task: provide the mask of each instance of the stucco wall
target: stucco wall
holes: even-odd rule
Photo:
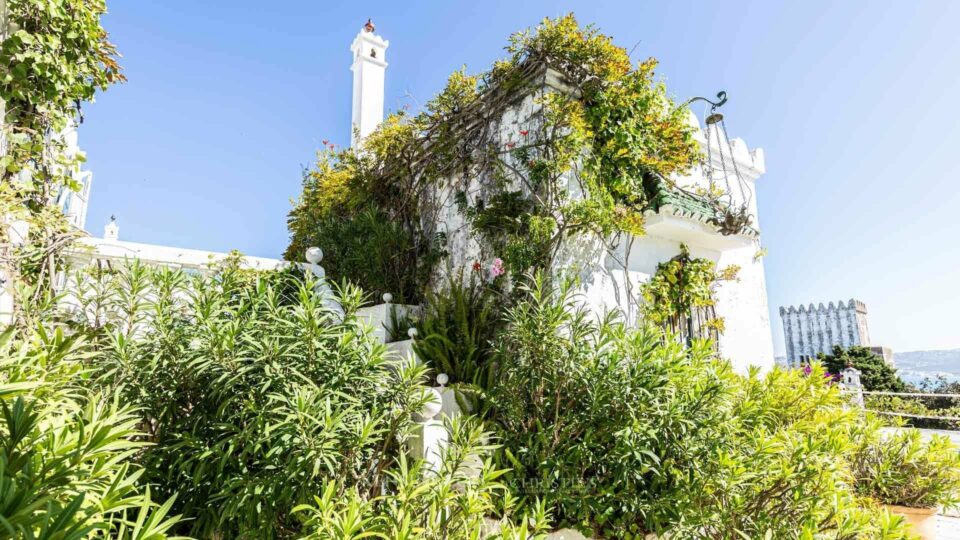
[[[639,289],[654,274],[658,265],[669,260],[680,253],[680,241],[651,235],[631,238],[627,237],[611,242],[617,246],[613,249],[594,239],[582,239],[572,242],[577,247],[564,252],[568,255],[558,262],[558,269],[576,272],[582,284],[581,289],[583,301],[597,314],[619,309],[631,323],[637,320],[640,304]],[[749,245],[737,248],[720,250],[687,244],[692,256],[714,261],[720,269],[732,265],[740,267],[737,280],[721,283],[716,292],[716,314],[724,318],[726,329],[720,339],[720,354],[731,361],[739,371],[744,372],[752,365],[766,370],[774,366],[774,354],[766,290],[763,260],[755,258],[756,247]]]
[[[725,318],[726,330],[720,341],[720,352],[743,372],[752,364],[768,370],[775,364],[768,309],[763,260],[755,257],[760,246],[751,238],[724,237],[707,225],[674,217],[648,216],[668,223],[650,229],[645,236],[631,238],[627,234],[602,240],[595,237],[580,237],[566,242],[557,258],[555,271],[574,272],[580,277],[583,302],[598,314],[619,309],[632,323],[637,319],[640,286],[655,272],[658,264],[669,260],[680,253],[680,242],[687,243],[693,256],[711,259],[721,268],[731,265],[740,266],[739,280],[722,284],[717,291],[717,314]],[[498,254],[485,252],[471,231],[466,219],[458,210],[451,190],[442,190],[437,196],[438,231],[446,234],[450,268],[455,271],[467,268],[476,261],[487,264]],[[540,111],[536,97],[531,94],[506,110],[494,130],[494,144],[500,147],[517,139],[522,130],[534,132]],[[755,181],[765,170],[762,150],[749,151],[741,139],[731,141],[744,181],[743,190],[734,188],[735,204],[748,201],[755,217],[756,213]],[[484,178],[471,178],[465,193],[471,202],[484,195]],[[704,186],[708,183],[701,174],[675,179],[679,184],[689,187]],[[542,91],[567,91],[548,71]],[[579,196],[578,187],[571,178],[570,189],[573,197]],[[698,132],[697,137],[701,144],[706,144],[704,133]],[[689,120],[699,128],[695,115]]]

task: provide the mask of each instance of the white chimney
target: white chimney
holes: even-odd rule
[[[109,240],[118,240],[119,234],[119,226],[117,225],[115,216],[111,216],[111,220],[104,228],[104,239]]]
[[[352,43],[353,63],[351,67],[353,74],[353,91],[351,141],[351,146],[356,146],[359,138],[363,138],[375,129],[383,119],[385,70],[387,66],[385,59],[385,52],[390,43],[376,34],[372,23],[369,19]]]

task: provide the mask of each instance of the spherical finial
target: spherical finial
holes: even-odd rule
[[[318,264],[322,260],[323,256],[322,250],[318,247],[311,247],[306,250],[306,258],[309,263],[314,264]]]
[[[438,385],[442,387],[446,385],[449,381],[449,379],[448,375],[444,373],[439,373],[436,378]]]
[[[408,329],[407,333],[408,337],[412,339],[416,338],[418,334],[418,330],[414,327],[412,327]]]
[[[393,299],[393,295],[391,293],[387,292],[382,295],[382,299],[384,303],[391,303]]]
[[[432,419],[442,411],[442,395],[435,389],[429,388],[425,390],[426,396],[426,400],[420,413],[420,415],[424,421]]]
[[[364,24],[363,28],[365,32],[371,33],[375,31],[375,26],[372,22],[372,19],[368,18],[367,22]]]

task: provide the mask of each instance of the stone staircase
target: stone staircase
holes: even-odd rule
[[[446,384],[447,377],[444,373],[437,376],[440,386],[427,389],[435,398],[427,403],[420,415],[417,428],[408,442],[408,452],[412,458],[424,459],[435,471],[439,466],[442,452],[449,440],[449,432],[444,420],[460,415],[461,411],[453,390],[441,385]],[[402,325],[403,321],[415,320],[422,312],[419,305],[394,304],[392,295],[388,293],[382,296],[382,303],[362,308],[357,311],[357,318],[372,329],[373,338],[386,345],[389,359],[400,361],[413,358],[420,363],[413,348],[413,340],[417,337],[416,328]],[[308,262],[304,267],[318,279],[317,290],[329,298],[328,306],[342,314],[343,310],[335,300],[329,287],[326,283],[324,269],[318,265],[322,258],[322,253],[319,248],[309,248],[306,253]],[[547,534],[547,540],[589,540],[573,529],[564,529]],[[495,520],[487,519],[487,530],[494,532],[500,529],[500,524]],[[480,475],[480,462],[472,465],[475,469],[471,474]]]
[[[357,313],[358,319],[373,329],[373,338],[387,345],[389,356],[398,360],[415,356],[412,345],[417,331],[413,328],[406,330],[392,327],[394,322],[414,319],[420,312],[420,306],[413,305],[393,304],[392,294],[385,293],[380,304],[359,309]],[[303,264],[304,270],[310,272],[316,280],[315,290],[326,298],[325,305],[342,316],[343,310],[326,281],[325,270],[320,266],[323,256],[322,250],[316,246],[306,249],[305,257],[308,263]]]
[[[420,305],[392,304],[392,295],[388,293],[383,295],[383,303],[359,309],[356,318],[372,328],[374,338],[387,346],[388,355],[391,359],[404,360],[411,357],[416,358],[413,348],[413,339],[416,335],[416,329],[412,327],[406,328],[402,326],[403,321],[414,320],[421,312]],[[402,327],[394,328],[395,323]]]

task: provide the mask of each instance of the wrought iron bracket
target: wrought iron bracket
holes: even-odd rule
[[[694,97],[689,99],[680,106],[682,107],[686,107],[696,102],[701,101],[705,102],[711,105],[711,112],[724,105],[728,100],[726,92],[721,90],[716,96],[716,101],[700,96]]]

